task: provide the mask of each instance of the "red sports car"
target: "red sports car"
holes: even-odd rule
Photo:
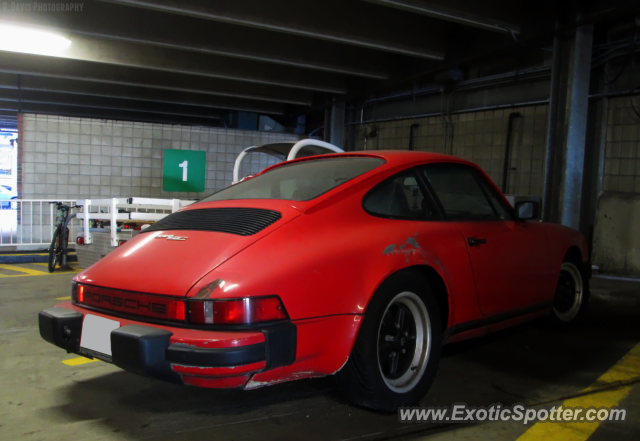
[[[434,381],[442,344],[475,337],[548,314],[561,323],[579,319],[587,306],[590,271],[586,239],[574,229],[537,221],[537,202],[520,202],[513,208],[484,172],[471,162],[445,155],[402,151],[378,151],[310,157],[278,164],[245,181],[225,189],[164,218],[75,277],[72,286],[72,301],[39,313],[39,325],[42,338],[70,352],[107,361],[129,371],[177,383],[203,387],[251,389],[301,378],[334,375],[341,393],[357,404],[384,411],[418,403]]]

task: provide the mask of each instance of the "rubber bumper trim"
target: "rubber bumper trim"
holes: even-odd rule
[[[112,361],[115,365],[127,371],[141,375],[152,377],[175,383],[182,383],[181,376],[172,371],[170,363],[165,358],[165,351],[169,344],[170,338],[173,334],[169,331],[153,327],[130,324],[114,330],[111,333]]]
[[[260,330],[265,335],[266,343],[266,365],[264,370],[270,370],[278,367],[287,366],[293,363],[296,359],[297,341],[297,328],[295,324],[288,321],[267,326],[263,326]]]
[[[112,355],[110,361],[120,368],[140,375],[149,376],[176,383],[182,383],[181,376],[172,370],[171,364],[202,367],[225,367],[245,365],[265,361],[265,370],[290,365],[296,360],[297,329],[294,323],[288,321],[263,326],[257,329],[265,334],[265,342],[256,344],[236,347],[204,349],[191,346],[182,346],[169,344],[172,332],[159,328],[134,324],[126,325],[111,332]],[[65,308],[53,308],[39,312],[39,329],[43,339],[69,352],[80,353],[80,339],[84,314]]]
[[[52,308],[46,310],[40,311],[38,318],[40,335],[46,341],[67,351],[76,353],[79,347],[83,321],[83,314],[66,308]]]
[[[166,359],[172,363],[190,366],[205,367],[225,367],[245,365],[263,361],[266,359],[265,343],[256,344],[236,347],[204,349],[200,348],[178,346],[174,345],[169,346],[166,351]]]

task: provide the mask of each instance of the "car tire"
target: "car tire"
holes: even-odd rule
[[[48,264],[48,269],[50,273],[54,272],[57,263],[59,258],[59,253],[61,249],[61,241],[60,228],[58,227],[54,232],[51,244],[49,249]]]
[[[430,388],[436,375],[442,342],[442,329],[439,306],[434,296],[432,286],[426,278],[414,271],[405,271],[392,275],[377,289],[368,306],[350,356],[346,364],[335,376],[338,391],[351,402],[372,409],[382,411],[395,411],[399,407],[417,405]]]
[[[551,316],[553,323],[557,326],[567,326],[578,322],[584,318],[588,305],[590,296],[589,285],[589,281],[584,270],[583,265],[579,260],[571,257],[566,257],[562,263],[554,298],[553,310]]]

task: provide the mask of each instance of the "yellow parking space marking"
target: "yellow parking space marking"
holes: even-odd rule
[[[0,274],[0,278],[5,278],[26,277],[31,277],[36,275],[26,274],[10,275]],[[41,274],[42,275],[51,276],[67,274],[73,274],[81,272],[79,270],[77,271],[71,271],[61,272],[49,273]],[[40,274],[37,275],[38,276],[40,276]]]
[[[29,263],[25,263],[28,265],[35,265],[45,267],[49,268],[48,267],[48,263],[44,262],[31,262]],[[70,268],[74,270],[78,269],[79,268],[69,265]],[[56,270],[58,270],[57,268]]]
[[[563,407],[604,407],[608,408],[618,405],[620,401],[628,395],[632,387],[631,383],[640,381],[640,344],[638,344],[610,369],[606,372],[594,383],[583,391],[590,394],[566,400],[562,403]],[[599,422],[583,423],[547,423],[537,423],[524,433],[517,441],[547,440],[556,441],[585,441],[593,434],[600,424]]]
[[[0,274],[0,278],[24,277],[35,276],[49,276],[54,275],[74,273],[78,273],[82,271],[81,269],[73,267],[69,270],[64,270],[58,269],[53,273],[38,270],[30,268],[26,266],[21,266],[4,264],[0,264],[0,270],[3,270],[12,272],[15,274]],[[23,265],[39,265],[39,263],[28,263],[26,264],[20,264]],[[43,263],[42,266],[46,266],[49,264]]]
[[[46,272],[40,271],[14,265],[0,264],[0,269],[1,269],[25,273],[28,275],[33,276],[47,275],[50,273]]]
[[[90,359],[83,357],[78,357],[71,359],[67,360],[63,360],[62,363],[69,366],[76,366],[90,363],[98,361],[97,359]]]
[[[62,297],[56,298],[56,300],[60,300],[63,301],[67,300],[71,300],[71,297],[69,296],[67,297]]]

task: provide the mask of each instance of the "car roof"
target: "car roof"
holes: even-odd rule
[[[320,156],[305,157],[276,164],[262,171],[260,174],[282,166],[294,164],[300,162],[306,162],[312,160],[320,160],[333,158],[350,157],[375,157],[384,159],[386,162],[379,171],[404,165],[408,165],[429,162],[448,162],[466,164],[477,167],[477,165],[467,160],[454,156],[437,153],[417,151],[401,150],[374,150],[372,151],[363,151],[328,154]]]

